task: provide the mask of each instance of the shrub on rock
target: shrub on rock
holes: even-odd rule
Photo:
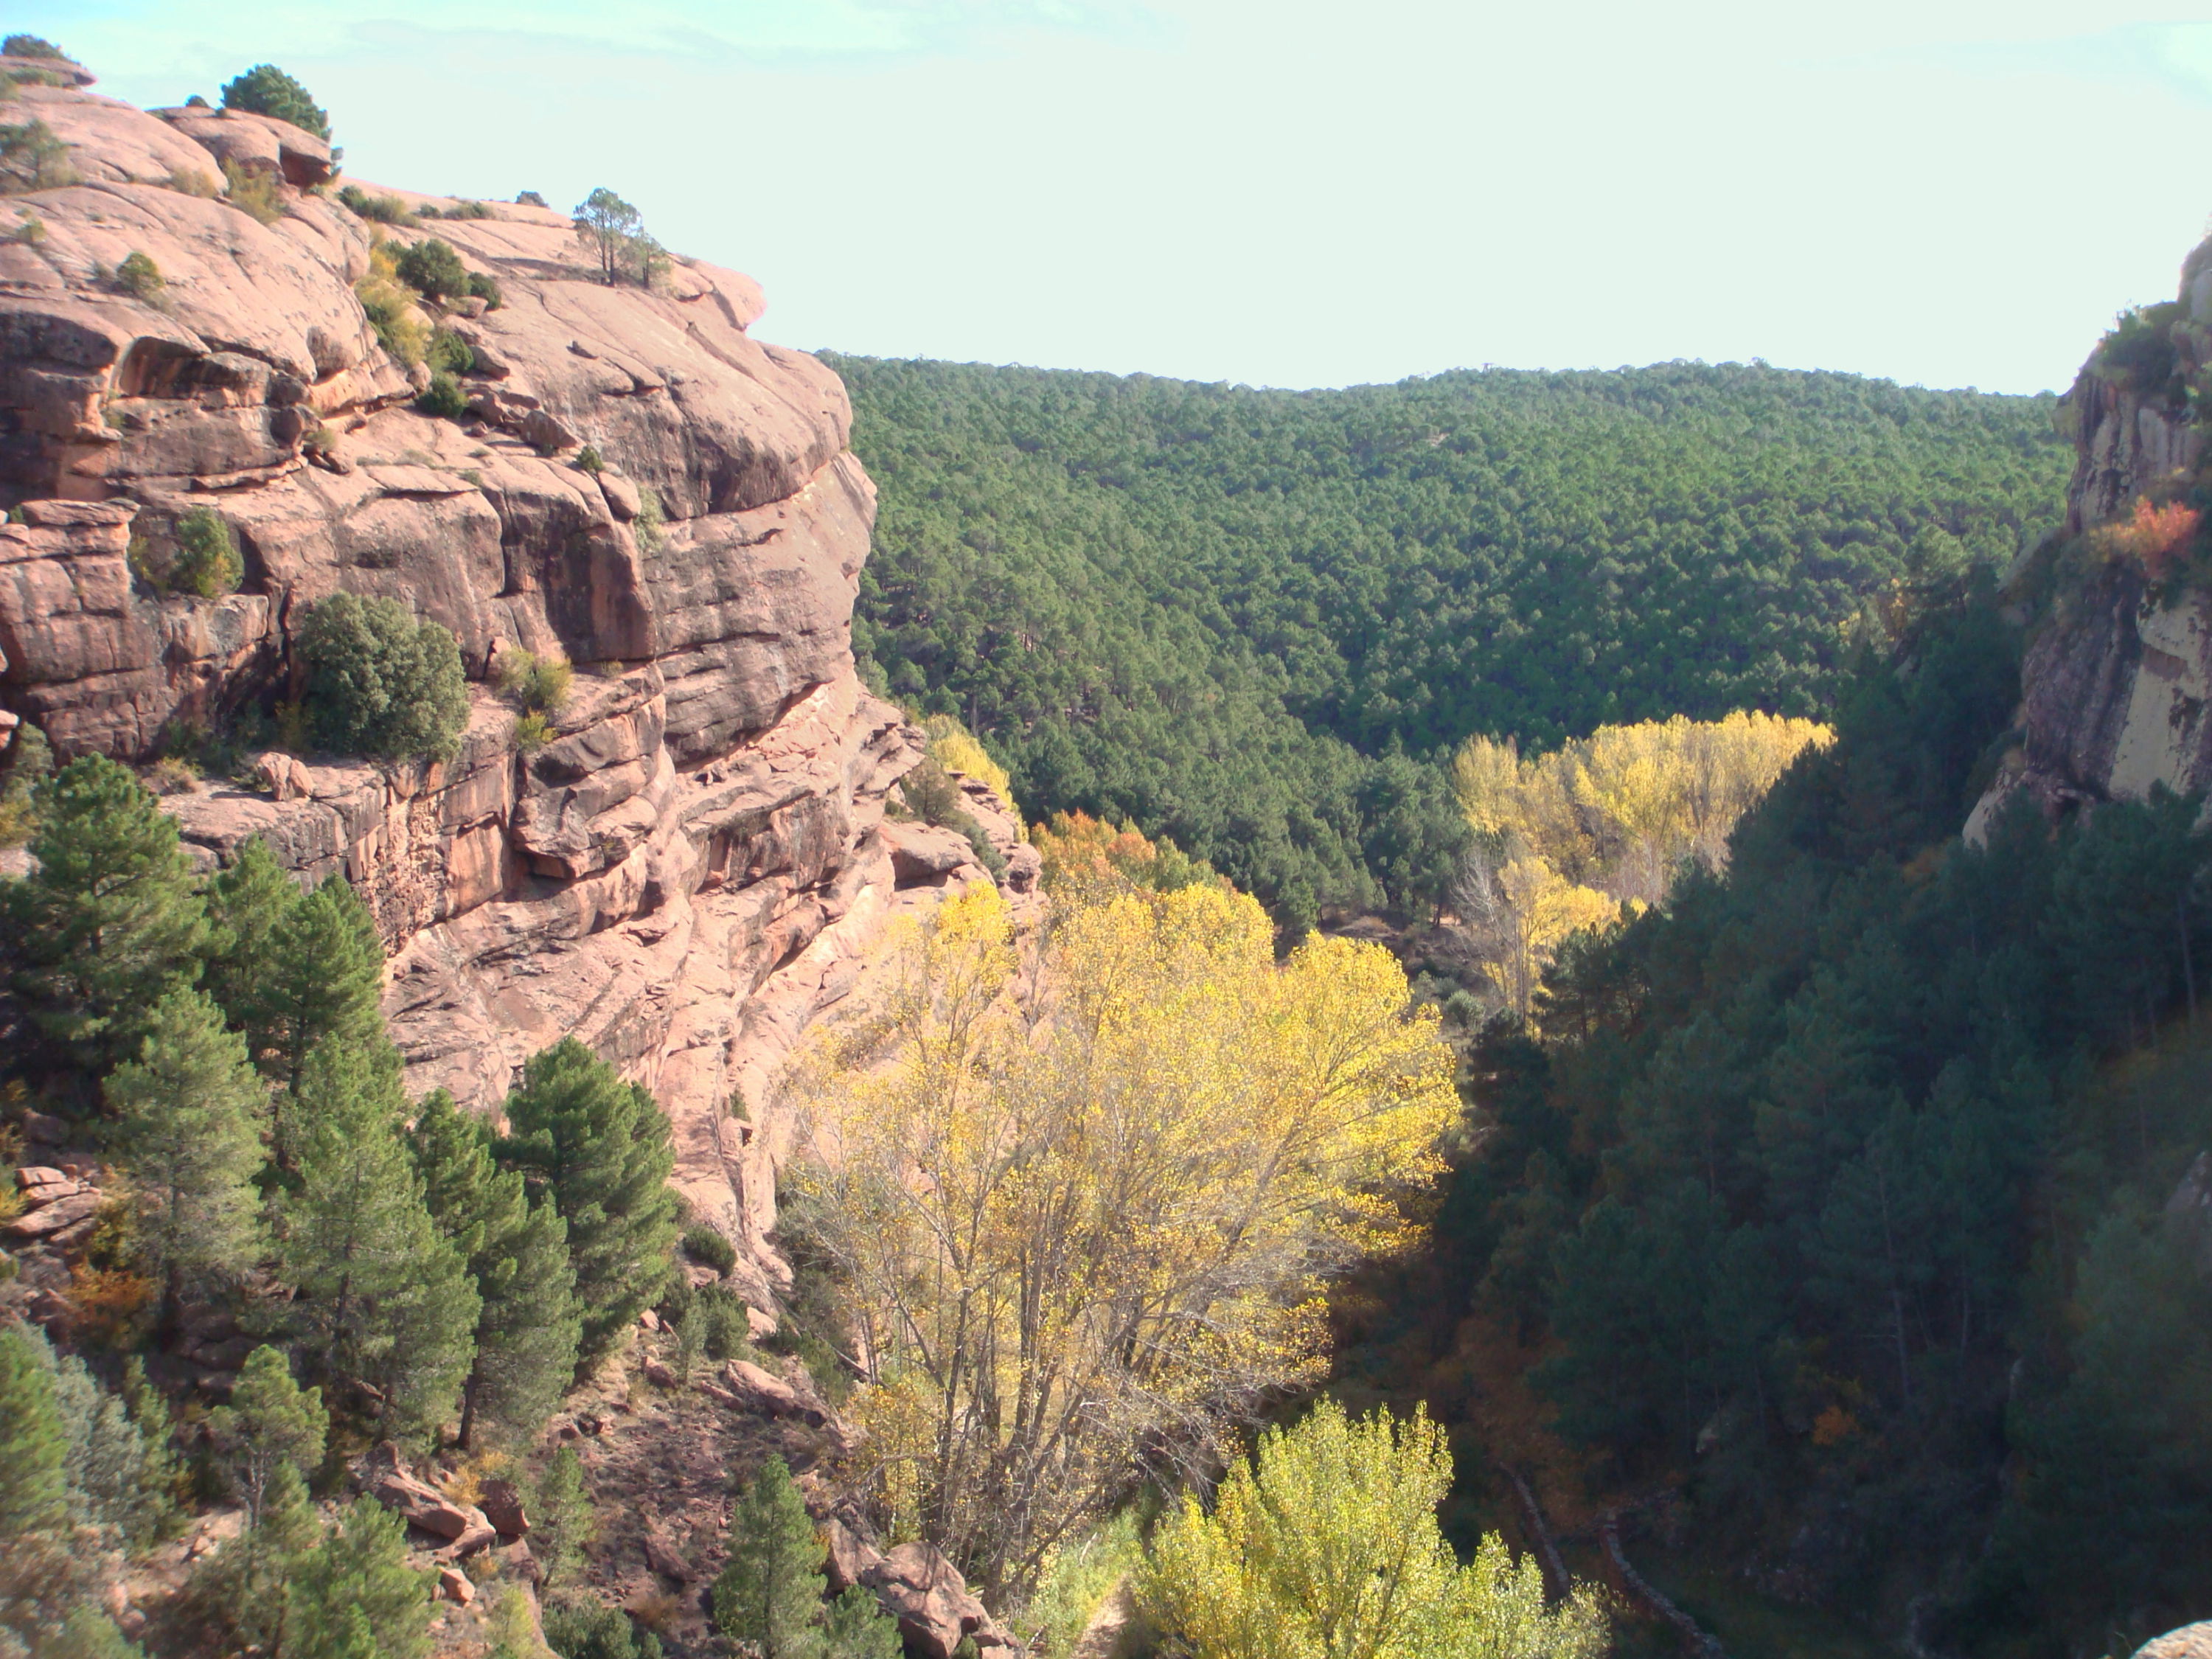
[[[317,740],[333,750],[391,760],[419,756],[444,761],[453,757],[469,710],[459,649],[452,634],[434,622],[418,621],[397,600],[340,592],[315,605],[307,616],[297,644],[307,670],[307,706]]]
[[[469,275],[452,246],[441,240],[434,238],[406,246],[398,256],[397,272],[400,279],[420,294],[434,300],[461,296],[468,291]]]
[[[326,141],[331,137],[327,113],[316,103],[301,82],[272,64],[264,64],[253,66],[226,85],[222,93],[222,107],[268,115],[287,122]]]

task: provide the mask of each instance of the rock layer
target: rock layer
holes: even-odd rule
[[[390,597],[453,631],[471,680],[471,718],[451,762],[387,766],[318,755],[265,755],[249,779],[169,797],[187,841],[213,865],[257,834],[304,880],[340,872],[365,894],[392,957],[387,1011],[413,1085],[494,1110],[528,1054],[574,1034],[655,1091],[674,1121],[685,1192],[748,1249],[748,1293],[769,1302],[774,1164],[787,1133],[768,1109],[767,1076],[816,1015],[846,993],[878,927],[899,908],[985,876],[957,836],[883,829],[885,795],[920,755],[921,738],[855,678],[848,623],[874,512],[873,486],[847,447],[850,412],[838,380],[814,359],[752,339],[762,295],[748,277],[679,258],[655,289],[604,284],[563,215],[503,204],[481,217],[372,224],[327,195],[328,148],[282,121],[192,108],[145,112],[74,87],[31,87],[22,96],[66,144],[77,182],[10,199],[15,223],[38,226],[0,245],[0,712],[40,725],[58,752],[147,761],[171,734],[297,693],[292,642],[308,606],[339,590]],[[428,373],[388,351],[356,292],[377,242],[435,237],[496,283],[501,301],[423,301],[410,319],[467,343],[464,419],[435,419],[413,406]],[[202,507],[228,523],[246,566],[240,592],[213,600],[162,592],[157,582],[185,514]],[[525,651],[577,665],[550,739],[524,753],[514,709],[490,689],[501,658]],[[266,224],[228,194],[247,179],[280,210]],[[159,285],[117,279],[131,253],[153,260]],[[410,209],[460,205],[397,191]]]

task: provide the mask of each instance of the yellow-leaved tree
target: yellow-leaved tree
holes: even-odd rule
[[[1452,1462],[1443,1431],[1421,1412],[1402,1424],[1382,1410],[1354,1422],[1334,1401],[1324,1398],[1300,1424],[1262,1434],[1253,1456],[1231,1469],[1210,1514],[1193,1498],[1158,1529],[1140,1583],[1140,1595],[1154,1623],[1200,1659],[1593,1659],[1606,1649],[1606,1620],[1592,1593],[1583,1588],[1555,1609],[1547,1608],[1541,1573],[1532,1559],[1516,1565],[1498,1534],[1484,1536],[1473,1562],[1462,1567],[1439,1531],[1434,1511],[1452,1483]]]
[[[1549,754],[1524,759],[1512,743],[1472,738],[1454,757],[1452,779],[1463,812],[1479,840],[1451,890],[1461,948],[1488,973],[1500,1003],[1527,1017],[1547,964],[1571,933],[1610,921],[1623,908],[1661,903],[1680,866],[1694,859],[1716,870],[1725,867],[1729,838],[1737,824],[1804,749],[1831,744],[1834,732],[1818,722],[1739,711],[1716,721],[1670,720],[1603,727]]]
[[[867,1376],[853,1408],[866,1433],[858,1459],[871,1498],[896,1535],[927,1537],[991,1589],[1026,1585],[1049,1550],[1127,1496],[1146,1474],[1195,1475],[1217,1459],[1223,1437],[1275,1390],[1318,1377],[1326,1362],[1321,1293],[1330,1276],[1363,1256],[1404,1246],[1416,1233],[1404,1205],[1437,1176],[1437,1140],[1456,1109],[1451,1059],[1431,1013],[1409,1014],[1404,972],[1381,946],[1315,938],[1278,966],[1267,915],[1251,898],[1205,883],[1063,908],[1043,939],[1018,950],[999,894],[981,885],[950,900],[899,949],[896,987],[875,1019],[838,1030],[791,1079],[806,1155],[793,1175],[816,1237],[844,1285],[851,1337]]]

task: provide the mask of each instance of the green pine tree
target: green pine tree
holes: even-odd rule
[[[667,1182],[674,1161],[666,1116],[647,1091],[624,1082],[610,1065],[572,1037],[529,1060],[522,1085],[506,1102],[511,1134],[499,1144],[500,1155],[550,1194],[568,1225],[569,1250],[584,1315],[577,1371],[586,1375],[656,1295],[665,1281],[677,1229],[677,1200]]]
[[[266,1109],[266,1089],[248,1061],[243,1040],[226,1027],[220,1008],[202,991],[179,988],[164,997],[153,1011],[138,1059],[110,1073],[105,1086],[110,1106],[120,1117],[119,1138],[142,1205],[132,1236],[140,1264],[161,1286],[163,1317],[173,1316],[186,1280],[234,1279],[252,1266],[262,1240],[253,1178],[262,1162],[260,1128]]]
[[[367,1049],[382,1042],[384,1033],[381,1004],[385,957],[374,920],[349,884],[334,872],[274,925],[270,935],[249,1039],[269,1055],[273,1074],[296,1092],[311,1053],[328,1041]]]
[[[886,1613],[875,1595],[864,1588],[852,1585],[830,1603],[819,1635],[819,1652],[823,1659],[899,1659],[904,1650],[896,1620]]]
[[[281,1200],[281,1259],[285,1279],[300,1291],[297,1310],[323,1375],[368,1383],[380,1394],[380,1427],[403,1438],[420,1438],[451,1418],[471,1362],[471,1336],[481,1305],[462,1257],[432,1224],[399,1125],[404,1107],[392,1058],[330,1042],[313,1052],[304,1070],[297,1103],[298,1188]]]
[[[57,1401],[52,1370],[24,1327],[0,1328],[0,1466],[8,1474],[0,1483],[0,1545],[61,1527],[68,1518],[68,1490],[65,1474],[69,1442]]]
[[[276,1463],[264,1488],[258,1514],[234,1544],[215,1556],[190,1588],[199,1620],[211,1631],[227,1630],[234,1639],[230,1647],[271,1652],[281,1649],[286,1608],[283,1591],[295,1565],[313,1552],[322,1540],[323,1528],[299,1468],[289,1460]]]
[[[41,1333],[27,1332],[32,1349],[52,1376],[54,1400],[67,1444],[64,1474],[73,1526],[93,1528],[105,1546],[143,1547],[153,1541],[167,1516],[172,1499],[164,1480],[170,1466],[152,1444],[148,1425],[137,1419],[126,1398],[103,1389],[80,1356],[56,1352]]]
[[[192,866],[179,845],[177,823],[125,767],[94,755],[75,761],[36,792],[41,825],[28,847],[35,865],[29,877],[0,886],[1,920],[12,932],[19,965],[14,979],[40,1030],[67,1046],[87,1069],[97,1073],[133,1054],[147,1016],[169,988],[194,981],[208,927]]]
[[[43,1338],[20,1326],[0,1327],[0,1651],[21,1651],[26,1639],[60,1616],[89,1591],[87,1570],[69,1530],[77,1498],[67,1480],[73,1438],[58,1389],[56,1371]]]
[[[356,1500],[319,1547],[293,1559],[284,1592],[284,1629],[276,1659],[422,1659],[430,1652],[430,1572],[409,1567],[405,1558],[404,1524],[398,1516],[372,1500]]]
[[[324,1457],[329,1419],[319,1389],[298,1386],[284,1350],[264,1344],[247,1356],[228,1403],[210,1413],[207,1423],[219,1466],[245,1507],[250,1524],[259,1524],[272,1483],[285,1468],[301,1479],[315,1471]]]
[[[206,897],[211,931],[204,982],[234,1025],[247,1034],[257,1059],[273,1044],[274,1012],[268,1006],[269,988],[276,978],[276,944],[282,926],[304,902],[305,896],[294,875],[283,868],[258,836],[241,844],[233,862],[212,878]]]
[[[562,1581],[597,1534],[597,1520],[580,1459],[572,1447],[562,1446],[549,1461],[538,1481],[532,1542],[532,1553],[543,1568],[547,1586]]]
[[[580,1327],[565,1224],[549,1197],[531,1202],[520,1172],[499,1170],[492,1154],[493,1138],[483,1119],[460,1112],[441,1090],[425,1100],[409,1135],[429,1212],[444,1237],[463,1255],[482,1302],[475,1333],[475,1357],[464,1390],[459,1443],[473,1447],[481,1436],[526,1443],[535,1436],[574,1374]]]
[[[70,1610],[58,1631],[40,1640],[33,1650],[36,1659],[143,1659],[143,1649],[128,1639],[106,1613],[89,1607],[80,1606]]]
[[[752,1643],[763,1659],[787,1659],[813,1654],[817,1638],[813,1625],[827,1582],[819,1566],[823,1553],[801,1497],[782,1458],[772,1456],[761,1468],[732,1516],[728,1563],[712,1587],[716,1627],[731,1641]]]

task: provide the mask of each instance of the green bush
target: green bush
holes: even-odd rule
[[[316,740],[331,750],[392,759],[420,756],[450,760],[468,716],[467,696],[459,651],[452,633],[434,622],[418,621],[397,600],[340,592],[315,605],[306,617],[297,644],[307,673],[307,708]]]
[[[250,69],[223,87],[221,98],[224,107],[260,113],[283,120],[328,142],[331,135],[327,115],[299,82],[273,64],[261,64]]]
[[[485,220],[495,216],[488,204],[477,200],[467,200],[459,203],[445,213],[443,216],[456,220]]]
[[[604,471],[604,461],[594,447],[586,444],[578,453],[573,464],[580,470],[595,476]]]
[[[434,238],[407,246],[398,255],[397,273],[400,280],[420,294],[434,300],[458,297],[468,292],[468,274],[453,247],[441,240]]]
[[[441,371],[434,374],[429,386],[416,399],[416,408],[422,412],[434,417],[458,420],[466,414],[469,402],[453,375]]]
[[[517,720],[513,733],[513,740],[517,751],[525,754],[534,753],[546,746],[557,735],[556,728],[543,713],[532,711],[521,714]]]
[[[720,1231],[702,1223],[695,1224],[686,1231],[682,1238],[683,1249],[693,1260],[725,1275],[731,1272],[736,1262],[735,1247]]]
[[[235,592],[243,576],[243,565],[227,522],[211,508],[202,507],[189,511],[179,520],[176,530],[178,550],[166,576],[169,587],[210,599]]]
[[[470,345],[457,334],[441,330],[434,334],[425,359],[433,370],[457,375],[471,373],[475,366],[475,355]]]
[[[116,268],[115,279],[117,288],[136,298],[149,301],[155,300],[166,287],[166,281],[156,263],[143,252],[133,250]]]
[[[0,53],[13,57],[40,58],[66,62],[72,62],[64,52],[52,43],[40,37],[27,33],[11,33],[0,41]]]
[[[640,1628],[627,1613],[586,1593],[574,1593],[550,1598],[545,1606],[543,1622],[546,1644],[562,1659],[659,1659],[663,1650],[658,1638],[651,1631]]]
[[[246,168],[234,161],[225,160],[222,165],[228,188],[225,196],[231,205],[245,212],[264,225],[272,225],[283,216],[283,205],[275,174]]]
[[[0,193],[46,190],[77,182],[78,175],[70,159],[70,147],[41,120],[34,119],[22,125],[0,126]]]
[[[514,698],[526,711],[549,714],[556,711],[565,701],[573,682],[572,665],[558,656],[540,657],[526,650],[502,654],[497,671],[497,687],[502,693]]]
[[[405,226],[414,224],[416,216],[401,198],[389,195],[372,195],[357,185],[348,184],[338,191],[339,203],[359,217],[376,222]]]
[[[526,190],[518,193],[515,201],[516,204],[545,208],[550,205],[542,193],[535,191]]]
[[[639,489],[640,506],[632,528],[639,550],[647,555],[658,554],[664,545],[664,517],[662,506],[656,490],[649,485],[641,485]]]
[[[503,299],[495,280],[487,273],[470,272],[467,280],[467,293],[471,296],[484,299],[488,310],[499,310],[503,303]]]
[[[2094,372],[2100,377],[2140,394],[2155,392],[2173,378],[2179,359],[2170,336],[2174,323],[2181,319],[2182,309],[2176,301],[2131,309],[2118,315],[2114,327],[2103,337],[2092,359]]]
[[[40,816],[35,791],[53,772],[52,751],[41,729],[26,723],[17,726],[14,740],[7,750],[4,768],[0,768],[0,847],[17,847],[28,840],[38,826]]]

